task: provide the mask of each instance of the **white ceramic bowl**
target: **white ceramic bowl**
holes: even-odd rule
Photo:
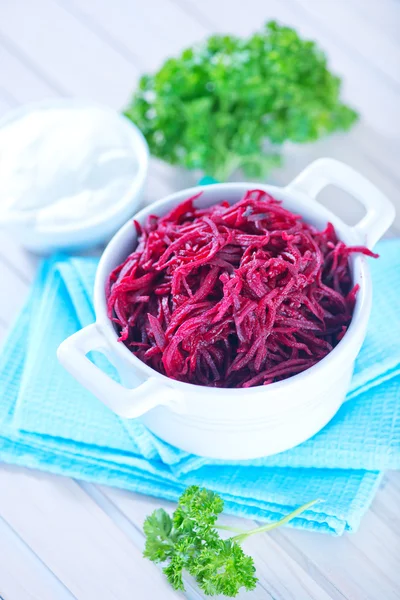
[[[112,269],[122,262],[135,246],[135,231],[129,221],[113,238],[103,253],[97,272],[94,294],[96,322],[73,335],[62,343],[58,352],[59,360],[74,376],[112,410],[124,418],[140,418],[151,431],[168,442],[191,453],[221,459],[246,459],[274,454],[299,444],[319,431],[335,414],[344,400],[352,375],[354,362],[365,336],[371,307],[372,288],[366,258],[362,255],[352,256],[351,265],[353,279],[360,287],[351,324],[345,336],[330,354],[308,370],[283,381],[247,389],[217,389],[179,382],[161,375],[135,357],[124,344],[117,342],[117,334],[106,313],[105,282]],[[162,215],[188,197],[202,190],[202,196],[195,202],[199,206],[209,206],[224,199],[233,203],[241,199],[247,190],[256,187],[263,189],[282,201],[286,208],[303,216],[306,221],[322,229],[329,220],[334,224],[339,238],[349,245],[365,244],[371,248],[390,226],[394,218],[394,207],[369,181],[349,167],[331,159],[320,159],[313,163],[285,188],[255,183],[226,183],[194,188],[173,194],[142,210],[135,218],[142,224],[150,213]],[[359,200],[366,208],[366,216],[354,227],[349,227],[315,200],[321,189],[330,184],[343,188]],[[89,361],[85,354],[95,349],[104,351],[119,370],[124,386],[116,383]]]
[[[149,153],[147,143],[140,130],[130,121],[122,115],[108,107],[91,102],[70,98],[63,99],[51,99],[26,105],[9,112],[0,120],[0,128],[24,116],[34,110],[45,110],[55,108],[87,108],[94,107],[112,115],[120,121],[120,126],[126,129],[129,136],[133,154],[137,160],[137,171],[134,176],[129,190],[120,198],[116,199],[107,210],[82,222],[69,223],[64,225],[56,225],[51,229],[48,225],[45,230],[38,230],[31,226],[21,223],[8,221],[0,219],[0,228],[6,229],[20,244],[32,251],[45,254],[53,251],[66,249],[76,251],[95,246],[108,241],[119,228],[137,211],[142,198],[143,191],[148,169]]]

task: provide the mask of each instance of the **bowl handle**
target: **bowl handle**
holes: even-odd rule
[[[315,200],[321,190],[328,185],[334,185],[344,190],[360,201],[366,210],[365,216],[353,227],[363,243],[372,248],[393,223],[395,216],[395,210],[393,205],[387,197],[373,184],[361,174],[342,162],[329,158],[322,158],[313,162],[300,173],[285,189],[291,191],[303,193]]]
[[[77,380],[119,416],[126,418],[135,418],[140,416],[157,406],[163,405],[173,408],[175,412],[181,412],[183,397],[180,391],[164,384],[155,377],[151,377],[133,389],[127,388],[115,381],[87,358],[86,354],[92,350],[104,351],[109,356],[109,346],[97,324],[92,324],[74,334],[61,343],[57,351],[57,356],[60,362],[73,376]]]

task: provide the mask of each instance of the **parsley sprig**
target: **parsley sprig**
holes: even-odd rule
[[[202,42],[184,50],[180,56],[168,59],[155,74],[144,74],[124,114],[138,125],[146,138],[153,155],[170,163],[189,169],[200,169],[207,175],[224,182],[235,169],[242,169],[247,177],[264,177],[275,166],[279,165],[281,148],[286,141],[298,143],[310,142],[337,130],[348,130],[357,118],[357,113],[340,101],[341,79],[329,71],[326,57],[315,42],[302,39],[294,29],[270,21],[259,31],[247,38],[224,35],[215,35]]]
[[[174,589],[184,591],[183,570],[194,577],[205,594],[211,596],[221,594],[234,598],[242,587],[249,591],[255,588],[257,582],[253,558],[245,554],[240,544],[251,535],[268,531],[286,523],[313,505],[317,500],[312,501],[298,508],[277,522],[246,531],[216,524],[219,516],[223,512],[224,503],[221,497],[215,492],[196,486],[190,486],[181,496],[177,507],[172,517],[162,508],[156,510],[144,521],[144,531],[146,538],[144,556],[156,563],[167,563],[163,570],[169,582]],[[237,535],[226,539],[221,538],[217,529],[231,531]]]

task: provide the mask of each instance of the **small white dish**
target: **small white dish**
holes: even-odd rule
[[[107,208],[88,218],[83,221],[70,221],[63,224],[48,225],[44,228],[37,228],[26,222],[22,214],[17,214],[4,217],[0,216],[0,228],[10,233],[15,240],[28,249],[38,253],[47,253],[58,250],[83,250],[108,241],[117,230],[137,211],[139,207],[148,170],[149,153],[147,143],[139,129],[125,117],[112,109],[92,102],[75,99],[52,99],[26,105],[11,111],[0,121],[0,129],[13,121],[23,117],[32,111],[60,108],[95,108],[116,119],[118,126],[126,130],[132,149],[132,154],[135,158],[136,163],[130,187],[121,197],[114,199]]]
[[[267,385],[244,389],[211,388],[175,381],[155,371],[134,356],[124,344],[117,341],[118,335],[107,315],[105,283],[110,272],[125,259],[135,246],[136,234],[130,220],[114,237],[104,251],[97,270],[94,294],[96,322],[65,340],[58,349],[59,360],[71,374],[117,414],[125,418],[140,418],[151,431],[164,440],[190,453],[221,459],[248,459],[275,454],[297,445],[312,436],[328,423],[343,403],[350,384],[355,360],[366,334],[372,299],[372,286],[366,257],[360,254],[351,256],[352,280],[360,286],[351,323],[345,335],[332,352],[311,368],[288,379]],[[198,207],[206,207],[223,200],[235,203],[251,188],[263,189],[282,201],[284,206],[319,228],[324,228],[328,220],[332,222],[339,238],[349,245],[365,244],[371,249],[390,226],[394,218],[394,208],[387,198],[363,176],[344,164],[331,159],[319,159],[306,168],[294,181],[284,188],[250,182],[218,184],[193,188],[170,195],[138,213],[135,217],[142,224],[149,214],[163,215],[188,197],[203,192],[196,202]],[[351,228],[315,200],[322,188],[332,184],[342,188],[358,199],[366,208],[366,216],[355,226]],[[115,382],[93,364],[85,355],[92,350],[104,351],[120,372],[122,385]]]

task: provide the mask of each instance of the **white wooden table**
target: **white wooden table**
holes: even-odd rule
[[[156,68],[165,57],[217,30],[248,34],[269,18],[278,18],[298,28],[302,34],[318,40],[328,53],[332,67],[344,77],[344,97],[361,111],[363,120],[348,136],[337,136],[309,147],[288,149],[286,168],[273,175],[277,182],[287,182],[311,159],[322,154],[339,158],[358,168],[387,193],[400,210],[400,116],[400,1],[391,0],[176,0],[1,0],[0,5],[0,115],[18,105],[47,97],[74,95],[93,99],[118,108],[125,104],[141,72]],[[158,569],[141,557],[143,544],[142,521],[153,507],[168,504],[146,497],[4,465],[0,469],[0,596],[5,600],[61,600],[75,598],[79,600],[157,600],[182,597],[168,589]],[[400,597],[400,474],[388,474],[358,533],[337,538],[286,529],[252,539],[246,549],[254,555],[260,581],[255,592],[240,597],[259,599],[304,599],[393,600]],[[0,339],[23,302],[38,262],[3,235],[0,239]],[[186,185],[189,177],[153,160],[146,197],[148,202]],[[321,199],[350,221],[358,217],[360,209],[342,194],[328,193]],[[185,597],[197,600],[203,596],[190,587]],[[400,222],[398,218],[391,235],[399,234]]]

